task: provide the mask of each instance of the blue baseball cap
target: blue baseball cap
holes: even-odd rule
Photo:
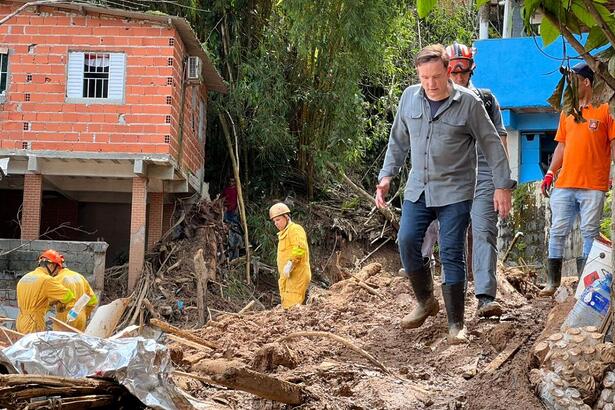
[[[580,62],[575,65],[571,68],[571,71],[578,75],[582,76],[582,77],[590,80],[590,82],[593,82],[594,77],[594,73],[592,69],[584,62]]]

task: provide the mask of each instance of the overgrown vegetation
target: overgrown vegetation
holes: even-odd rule
[[[123,4],[126,8],[151,9],[182,16],[189,20],[214,63],[229,85],[228,95],[211,94],[207,128],[206,175],[212,195],[220,191],[232,171],[218,115],[228,113],[236,126],[241,174],[249,213],[248,220],[255,246],[270,256],[275,233],[265,219],[270,198],[306,197],[312,200],[325,197],[329,183],[325,162],[331,161],[349,174],[369,192],[373,191],[386,146],[390,127],[399,97],[405,88],[416,81],[413,59],[419,49],[430,43],[472,42],[477,30],[477,14],[473,2],[448,2],[424,20],[417,19],[415,0],[360,0],[351,2],[340,0],[230,0],[226,1],[180,0],[173,2],[145,1],[139,6],[134,2],[115,0],[108,6]]]

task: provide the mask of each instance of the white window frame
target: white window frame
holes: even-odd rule
[[[0,94],[0,102],[5,102],[7,99],[8,90],[9,86],[10,73],[9,60],[10,54],[8,48],[4,47],[0,47],[0,79],[2,74],[6,75],[6,81],[5,88]],[[2,59],[6,59],[7,68],[5,73],[1,71]]]
[[[96,51],[69,51],[67,63],[66,82],[66,103],[72,103],[95,104],[124,104],[125,99],[126,79],[127,64],[126,63],[126,54],[122,52],[111,52],[98,50]],[[83,98],[84,69],[85,57],[86,54],[109,54],[109,73],[108,98]]]

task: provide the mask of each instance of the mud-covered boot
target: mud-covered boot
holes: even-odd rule
[[[408,274],[417,302],[417,306],[407,315],[402,320],[400,325],[402,329],[411,329],[420,327],[426,320],[430,316],[435,316],[440,310],[439,304],[433,294],[433,281],[428,261],[420,271],[415,272]]]
[[[465,296],[465,283],[461,282],[462,283],[448,284],[442,284],[442,293],[447,313],[448,325],[448,342],[451,344],[455,344],[468,343],[467,333],[464,326]]]
[[[477,313],[476,311],[477,316],[483,318],[496,317],[500,317],[503,313],[502,307],[492,296],[488,295],[484,295],[480,294],[482,295],[477,295],[478,303]]]
[[[587,258],[585,257],[578,257],[576,258],[577,272],[577,276],[580,278],[583,272],[586,262]]]
[[[561,283],[562,258],[549,258],[547,265],[547,283],[545,287],[539,292],[539,297],[545,297],[552,296],[560,285]]]

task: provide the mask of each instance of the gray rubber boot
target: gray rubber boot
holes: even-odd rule
[[[411,329],[421,327],[429,316],[435,316],[440,310],[439,304],[433,294],[433,281],[430,269],[430,263],[428,259],[420,271],[408,274],[417,302],[417,306],[407,315],[402,319],[400,325],[402,329]]]
[[[560,285],[561,283],[562,258],[549,258],[547,265],[547,283],[545,287],[539,292],[539,296],[544,297],[552,296]]]
[[[442,284],[442,293],[447,313],[448,325],[448,340],[450,344],[454,344],[467,343],[468,341],[464,324],[465,298],[465,283],[461,282],[462,283],[448,284]]]
[[[577,276],[580,278],[583,272],[586,262],[587,258],[585,257],[578,257],[576,258],[577,272]]]
[[[483,318],[496,317],[500,317],[503,313],[503,309],[501,305],[492,297],[488,295],[477,295],[478,303],[478,307],[476,312],[477,316]]]

